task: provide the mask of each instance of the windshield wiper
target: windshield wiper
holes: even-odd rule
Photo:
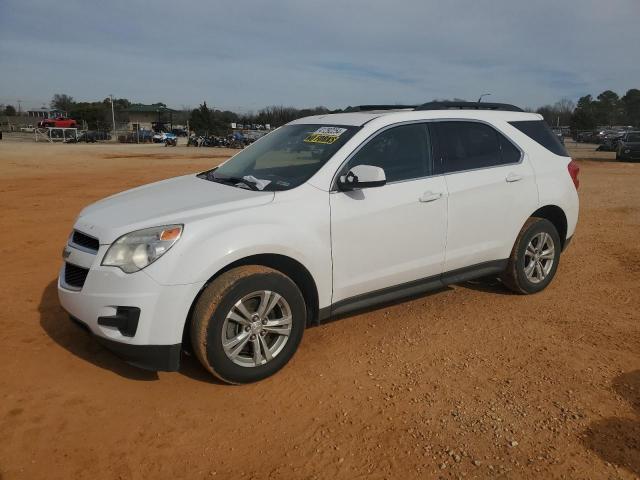
[[[258,191],[259,189],[255,183],[243,178],[237,177],[219,177],[211,174],[210,178],[214,181],[221,183],[224,183],[236,186],[241,183],[247,185],[251,190]]]

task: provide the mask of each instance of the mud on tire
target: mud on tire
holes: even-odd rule
[[[303,296],[294,282],[281,272],[267,267],[251,265],[238,267],[224,273],[207,286],[196,303],[192,317],[191,340],[193,351],[203,366],[218,378],[228,383],[241,384],[257,381],[276,373],[291,359],[301,341],[306,323],[306,306]],[[261,309],[272,308],[265,314]],[[288,336],[283,334],[289,328]]]
[[[546,288],[553,279],[557,270],[562,246],[559,235],[554,225],[546,219],[531,216],[525,223],[520,232],[513,247],[506,270],[501,276],[502,282],[511,290],[520,294],[530,294],[538,292]],[[544,240],[544,244],[539,243]]]

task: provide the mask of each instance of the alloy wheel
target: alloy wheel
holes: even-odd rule
[[[249,294],[238,300],[227,314],[222,329],[222,343],[224,351],[228,358],[237,365],[245,367],[254,367],[263,365],[275,358],[283,349],[289,338],[292,326],[292,316],[291,309],[287,301],[278,293],[267,290],[261,290]]]
[[[551,235],[545,232],[540,232],[531,239],[525,251],[524,260],[524,272],[527,279],[532,283],[537,284],[545,280],[552,268],[555,260],[555,246]]]

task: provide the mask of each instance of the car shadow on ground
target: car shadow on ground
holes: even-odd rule
[[[68,315],[59,304],[57,292],[57,281],[51,281],[44,290],[39,304],[40,324],[49,337],[59,345],[74,355],[100,368],[111,371],[122,377],[133,380],[144,381],[158,380],[159,376],[157,372],[141,369],[130,365],[99,344],[86,329],[71,320]],[[203,368],[196,357],[182,353],[179,373],[194,380],[212,384],[223,384]]]
[[[84,329],[70,319],[68,314],[62,309],[58,301],[57,288],[57,281],[51,281],[43,291],[38,309],[40,314],[40,325],[50,338],[70,353],[101,368],[111,371],[125,378],[144,381],[156,380],[158,377],[157,373],[136,368],[127,364],[105,349]]]
[[[583,444],[598,455],[605,461],[627,469],[636,475],[640,475],[640,369],[621,375],[615,378],[612,384],[612,389],[633,407],[636,418],[624,418],[612,417],[597,421],[591,423],[584,433]]]
[[[100,368],[111,371],[125,378],[142,381],[150,381],[159,379],[157,372],[137,368],[126,363],[97,342],[88,331],[79,324],[72,321],[59,304],[57,293],[57,283],[54,279],[44,290],[39,304],[40,324],[49,337],[66,350],[78,357]],[[180,373],[194,380],[214,384],[223,384],[203,368],[195,356],[183,353],[181,357]],[[450,290],[452,287],[447,286],[429,292],[418,294],[367,308],[335,316],[321,322],[321,325],[335,321],[385,308]],[[462,287],[490,293],[511,294],[496,278],[487,278],[456,284]]]

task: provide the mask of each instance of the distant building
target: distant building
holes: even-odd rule
[[[43,119],[50,118],[65,117],[67,116],[67,112],[57,109],[43,108],[38,109],[27,110],[27,116],[30,117]]]
[[[163,103],[156,103],[151,105],[141,104],[131,104],[129,108],[125,111],[128,115],[129,119],[129,128],[133,131],[140,129],[148,130],[172,128],[173,120],[173,115],[176,111],[169,108]]]

